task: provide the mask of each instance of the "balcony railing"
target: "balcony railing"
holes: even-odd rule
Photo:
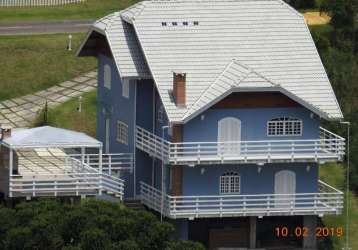
[[[222,195],[200,196],[171,196],[167,194],[163,196],[161,191],[145,183],[141,182],[141,199],[144,205],[154,210],[159,212],[163,211],[164,215],[170,218],[193,218],[216,217],[249,216],[267,216],[290,215],[317,215],[321,216],[325,214],[340,214],[343,207],[343,193],[323,182],[319,180],[319,193],[313,193],[277,194],[237,195]]]
[[[102,170],[110,175],[120,172],[128,171],[132,173],[133,171],[134,162],[133,158],[133,154],[129,153],[113,153],[109,154],[102,154]],[[70,156],[79,160],[83,157],[83,161],[89,166],[98,169],[99,167],[99,155],[97,154],[84,154],[83,156],[80,154],[71,154]]]
[[[34,197],[45,196],[49,197],[58,196],[94,196],[102,193],[102,191],[122,199],[124,191],[124,181],[121,179],[99,171],[72,157],[65,157],[65,164],[61,165],[62,168],[56,167],[56,172],[52,173],[50,171],[32,172],[32,174],[13,174],[10,176],[9,191],[9,197]]]
[[[183,165],[232,163],[257,163],[284,162],[329,161],[338,161],[342,159],[345,151],[345,139],[332,133],[325,129],[320,128],[320,139],[274,140],[248,141],[216,142],[194,142],[172,143],[165,140],[137,126],[136,140],[136,144],[138,148],[157,158],[162,159],[168,163]]]

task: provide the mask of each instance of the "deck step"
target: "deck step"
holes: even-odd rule
[[[145,210],[145,208],[141,201],[142,200],[136,199],[126,199],[125,198],[124,203],[126,206],[127,207],[131,209],[138,210]]]

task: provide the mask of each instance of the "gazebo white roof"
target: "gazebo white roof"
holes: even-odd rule
[[[4,139],[1,143],[6,146],[10,148],[43,148],[47,147],[66,148],[87,147],[91,147],[98,148],[102,147],[102,143],[99,141],[83,133],[60,128],[58,128],[47,126],[34,128],[26,129],[17,129],[12,131],[11,137]]]

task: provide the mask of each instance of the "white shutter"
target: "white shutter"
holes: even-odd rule
[[[106,89],[111,89],[111,68],[107,63],[104,67],[104,87],[108,88]]]
[[[241,130],[241,122],[239,119],[231,117],[227,117],[220,120],[218,124],[218,142],[231,142],[226,144],[220,144],[223,145],[219,148],[222,150],[221,153],[233,155],[241,153],[240,152]]]
[[[296,176],[294,172],[292,171],[287,170],[283,170],[275,174],[275,194],[289,194],[281,197],[281,198],[290,199],[290,197],[294,203],[294,195],[296,191]],[[290,207],[288,199],[283,201],[276,201],[276,207]],[[292,194],[292,196],[289,195]]]

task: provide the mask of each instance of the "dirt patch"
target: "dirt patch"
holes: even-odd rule
[[[326,13],[314,12],[307,12],[303,14],[307,24],[310,25],[322,25],[327,24],[329,23],[331,19]]]

